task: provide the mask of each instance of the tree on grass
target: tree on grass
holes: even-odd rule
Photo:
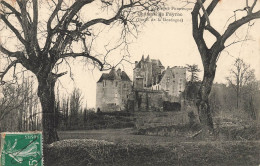
[[[106,65],[106,59],[108,55],[98,56],[94,52],[91,44],[98,34],[93,34],[97,24],[107,25],[111,25],[111,30],[117,26],[123,30],[118,32],[124,40],[125,34],[130,33],[137,30],[135,18],[135,13],[141,11],[149,11],[156,10],[161,4],[161,0],[102,0],[98,1],[90,0],[64,1],[66,0],[48,1],[26,0],[19,0],[13,1],[3,0],[0,2],[1,8],[0,16],[1,18],[1,28],[2,32],[9,30],[13,36],[9,37],[1,38],[0,50],[8,60],[9,64],[5,69],[1,69],[0,77],[2,85],[4,82],[4,77],[10,69],[15,68],[18,64],[30,71],[36,76],[38,83],[38,96],[40,100],[42,109],[42,122],[44,143],[51,143],[58,140],[58,137],[55,125],[55,98],[54,87],[58,78],[66,74],[68,72],[60,72],[57,66],[62,63],[65,63],[67,58],[71,57],[75,58],[79,57],[83,57],[87,59],[89,64],[95,64],[101,71]],[[96,11],[91,9],[94,3],[100,6],[100,10],[108,13],[99,15]],[[83,12],[88,13],[87,15],[96,16],[96,18],[81,18]],[[72,48],[76,45],[74,44],[83,46],[79,49]],[[14,45],[14,37],[17,39],[18,43]],[[43,10],[44,7],[50,11]],[[112,51],[108,50],[108,53]]]
[[[82,110],[81,104],[82,106],[82,101],[83,97],[81,91],[79,89],[75,88],[70,96],[70,102],[69,100],[70,104],[70,126],[77,126],[79,122],[79,115],[80,117],[82,113],[81,108]]]
[[[208,133],[213,131],[213,124],[212,115],[210,109],[209,100],[209,96],[215,76],[216,70],[216,64],[221,52],[227,47],[226,41],[243,25],[248,23],[253,20],[260,18],[260,10],[256,11],[255,12],[257,3],[260,3],[258,0],[254,0],[249,2],[249,0],[245,0],[245,8],[234,11],[235,16],[234,22],[230,23],[222,34],[215,29],[210,18],[210,16],[221,0],[196,0],[192,13],[192,33],[201,57],[203,65],[204,70],[204,74],[201,86],[198,95],[197,107],[198,107],[200,121],[203,126],[203,133]],[[215,41],[210,48],[207,44],[206,45],[207,41],[204,34],[206,30],[208,32],[215,37]],[[235,14],[240,11],[244,11],[245,15],[239,19]],[[235,42],[230,44],[237,43]]]
[[[38,103],[37,97],[35,92],[33,92],[33,81],[28,79],[26,79],[20,84],[14,84],[6,83],[5,85],[1,85],[0,90],[0,131],[6,131],[11,129],[15,131],[23,131],[28,129],[35,130],[36,125],[37,126],[36,122],[37,116],[38,114],[34,108],[37,107]]]
[[[254,70],[250,68],[250,65],[245,63],[242,59],[238,58],[235,61],[234,65],[233,63],[233,67],[230,71],[230,76],[226,78],[230,86],[231,85],[233,87],[236,93],[236,104],[237,110],[239,107],[239,103],[242,92],[241,91],[243,86],[250,84],[251,82],[255,80]]]

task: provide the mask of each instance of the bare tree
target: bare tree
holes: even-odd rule
[[[75,88],[70,96],[70,125],[73,126],[77,126],[79,119],[80,114],[81,116],[81,108],[82,110],[81,104],[82,106],[82,101],[83,97],[81,91],[77,88]]]
[[[246,15],[238,19],[235,17],[234,21],[228,25],[223,34],[221,34],[213,27],[212,20],[210,20],[210,16],[220,1],[221,0],[196,0],[192,13],[192,27],[193,37],[195,41],[199,51],[202,61],[204,69],[204,74],[203,79],[198,95],[197,105],[199,113],[199,117],[203,128],[204,133],[208,133],[213,130],[213,124],[212,115],[210,109],[209,101],[209,96],[215,75],[216,71],[216,63],[219,57],[221,52],[227,47],[226,42],[241,26],[253,20],[260,18],[260,10],[255,11],[256,4],[260,2],[256,0],[251,1],[251,5],[248,0],[245,0],[245,8],[234,11],[235,15],[239,11],[245,11]],[[207,41],[204,34],[205,30],[215,37],[215,41],[210,48],[206,45]]]
[[[8,127],[11,128],[16,131],[23,131],[24,129],[22,125],[25,121],[30,121],[30,125],[31,129],[34,123],[32,117],[34,108],[38,103],[37,104],[38,97],[36,97],[36,93],[34,92],[32,87],[33,85],[33,81],[26,79],[28,80],[26,80],[20,84],[12,84],[8,83],[4,85],[1,86],[1,90],[0,95],[1,93],[0,104],[0,125],[1,131],[4,131],[4,127]],[[17,126],[13,126],[14,123]],[[25,119],[23,116],[26,115]]]
[[[244,103],[243,102],[244,109],[250,116],[253,120],[256,120],[259,115],[259,104],[260,86],[259,81],[253,80],[250,82],[242,88],[243,95],[241,95],[242,100]]]
[[[241,94],[241,90],[243,86],[248,84],[255,79],[254,70],[250,68],[250,65],[246,64],[242,59],[238,58],[235,61],[235,62],[232,69],[230,71],[230,76],[226,78],[228,82],[234,89],[236,93],[236,104],[237,110],[239,107],[239,102]]]
[[[123,34],[129,33],[137,28],[134,20],[136,12],[144,10],[149,11],[156,10],[161,3],[161,0],[102,0],[98,1],[90,0],[64,1],[65,0],[51,1],[21,0],[16,0],[13,5],[13,1],[1,0],[1,21],[12,33],[19,42],[19,46],[14,45],[10,48],[10,42],[6,41],[9,45],[0,44],[0,51],[10,60],[10,64],[0,73],[1,79],[1,83],[4,83],[3,78],[10,69],[20,64],[26,69],[30,71],[36,76],[38,83],[38,96],[40,100],[42,108],[42,122],[44,143],[51,143],[59,139],[56,131],[54,114],[55,106],[55,98],[54,87],[57,79],[67,73],[55,71],[57,65],[63,62],[70,57],[83,57],[89,60],[89,63],[96,65],[102,70],[106,65],[105,61],[106,55],[103,57],[97,56],[91,51],[92,46],[86,43],[91,43],[95,37],[93,35],[93,30],[97,24],[108,25],[121,25]],[[100,5],[100,10],[105,10],[110,13],[106,15],[97,15],[97,18],[85,19],[80,19],[80,12],[87,12],[82,9],[93,4]],[[45,14],[49,14],[47,21],[41,20],[40,13],[40,3],[43,7],[43,3],[48,4],[53,3],[50,7],[51,13],[47,12]],[[77,50],[73,49],[73,43],[82,44],[82,50]],[[95,15],[96,11],[92,10],[88,11],[91,15]],[[11,51],[15,46],[18,50]],[[40,34],[40,29],[43,29]]]

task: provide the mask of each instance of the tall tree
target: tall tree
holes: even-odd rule
[[[249,2],[249,0],[245,0],[245,7],[234,12],[236,14],[237,11],[245,11],[246,15],[238,19],[236,16],[233,22],[228,25],[223,34],[217,31],[214,27],[211,19],[210,21],[210,16],[220,1],[221,0],[196,0],[192,13],[192,33],[201,57],[203,65],[204,70],[204,74],[203,79],[198,95],[197,107],[198,107],[200,121],[203,126],[204,133],[208,133],[213,130],[213,124],[212,115],[210,109],[209,100],[209,96],[215,75],[216,71],[216,64],[221,52],[227,47],[226,42],[240,27],[249,22],[256,19],[260,18],[260,10],[256,11],[255,12],[257,3],[260,3],[258,0],[254,0]],[[204,34],[206,30],[208,32],[215,37],[215,40],[211,47],[208,47],[206,38]]]
[[[246,85],[255,80],[254,70],[250,68],[250,65],[245,63],[242,59],[238,58],[235,61],[234,65],[233,63],[233,67],[230,71],[230,76],[226,78],[228,82],[234,89],[236,93],[236,104],[237,110],[239,107],[239,102],[241,94],[242,87],[245,85]]]
[[[198,81],[198,72],[202,72],[201,71],[198,67],[199,66],[195,64],[191,65],[187,64],[186,63],[187,71],[191,73],[190,83],[191,82]]]
[[[242,88],[243,93],[242,98],[244,109],[254,121],[255,120],[259,117],[260,114],[259,113],[260,110],[259,109],[260,91],[260,85],[259,81],[253,80],[250,82]]]
[[[76,88],[75,88],[70,96],[70,125],[74,126],[78,126],[77,125],[79,121],[79,115],[81,115],[82,103],[82,94],[80,90]]]
[[[64,1],[66,0],[48,1],[26,0],[19,0],[13,1],[3,0],[0,2],[1,6],[1,24],[4,24],[16,38],[19,42],[19,46],[15,45],[9,46],[13,43],[12,38],[7,37],[6,40],[1,37],[0,51],[11,60],[8,66],[0,73],[1,83],[4,83],[3,78],[9,70],[19,64],[31,72],[36,76],[38,83],[38,96],[40,100],[42,108],[42,122],[44,143],[51,143],[59,139],[56,131],[54,114],[55,110],[55,98],[54,87],[58,78],[66,74],[66,72],[55,71],[57,65],[61,63],[66,59],[70,57],[83,57],[91,61],[88,62],[98,66],[102,70],[105,64],[104,59],[108,56],[99,57],[95,55],[87,43],[92,43],[93,39],[93,30],[97,24],[110,25],[120,25],[124,30],[118,32],[123,34],[136,30],[135,12],[147,10],[148,11],[155,10],[161,4],[161,0],[102,0],[98,1],[90,0]],[[99,9],[108,12],[106,15],[98,15],[96,11],[91,9],[94,3],[100,5]],[[81,19],[82,12],[88,12],[88,16],[96,16],[96,18]],[[50,5],[51,13],[40,9],[46,4]],[[73,43],[77,43],[77,45],[82,45],[82,49],[75,51]],[[8,45],[3,44],[4,40]],[[47,21],[45,16],[48,15]]]
[[[33,92],[33,81],[31,80],[26,79],[25,81],[20,84],[15,84],[5,83],[7,84],[1,86],[0,93],[0,127],[0,131],[6,131],[9,127],[9,131],[11,128],[15,131],[23,131],[24,129],[22,126],[23,122],[29,120],[34,125],[33,121],[31,121],[30,117],[32,117],[34,113],[30,112],[38,103],[37,104],[37,99],[38,99],[35,92]],[[24,118],[22,116],[26,114],[28,114],[29,115]],[[12,124],[16,124],[13,127]]]

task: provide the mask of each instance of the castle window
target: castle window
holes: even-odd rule
[[[126,84],[125,83],[123,87],[126,88]]]
[[[116,82],[115,86],[117,87],[118,86],[118,82]]]
[[[170,82],[170,77],[167,77],[167,83]]]
[[[104,79],[103,83],[103,87],[107,86],[106,85],[106,81]]]

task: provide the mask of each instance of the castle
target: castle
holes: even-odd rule
[[[150,59],[149,54],[145,59],[143,55],[141,60],[135,62],[135,67],[133,70],[133,84],[125,72],[118,69],[117,71],[113,67],[108,74],[103,74],[97,83],[96,109],[103,111],[118,111],[127,109],[133,111],[146,111],[163,110],[164,106],[166,102],[171,103],[180,103],[181,97],[181,93],[184,91],[186,83],[186,67],[168,67],[165,69],[160,60]]]
[[[108,111],[119,111],[125,109],[125,105],[127,104],[127,101],[132,90],[132,83],[130,79],[126,73],[120,69],[116,71],[114,67],[113,67],[109,73],[103,73],[97,83],[96,96],[96,106],[97,110]]]

